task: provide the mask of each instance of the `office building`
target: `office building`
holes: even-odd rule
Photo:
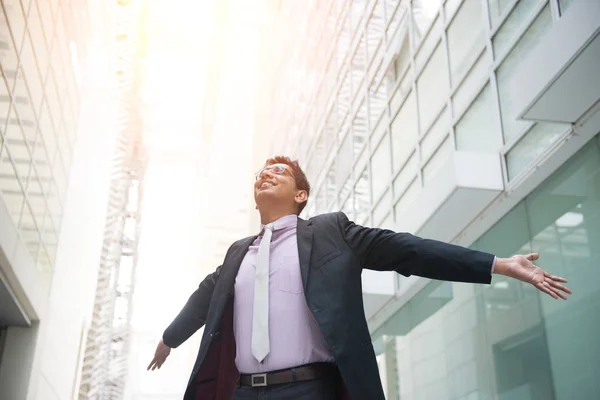
[[[116,16],[119,12],[118,3],[76,1],[62,2],[43,0],[19,1],[3,1],[0,10],[0,113],[0,331],[0,399],[63,400],[77,398],[88,333],[92,326],[94,303],[107,218],[111,218],[107,210],[114,164],[112,158],[118,145],[117,136],[123,112],[115,101],[119,92],[115,84]]]
[[[305,217],[340,209],[359,224],[393,229],[484,250],[502,256],[540,251],[540,265],[556,275],[566,276],[574,293],[567,302],[555,301],[527,285],[494,275],[491,286],[432,281],[414,276],[407,278],[391,273],[363,272],[364,303],[387,399],[588,399],[600,397],[600,321],[599,258],[600,214],[600,91],[597,70],[600,59],[600,2],[584,0],[525,0],[505,2],[494,0],[380,0],[366,1],[271,2],[279,21],[273,25],[271,60],[275,70],[269,106],[272,153],[286,153],[301,160],[313,187]]]

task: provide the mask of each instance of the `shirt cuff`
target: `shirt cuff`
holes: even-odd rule
[[[494,272],[494,270],[496,265],[497,257],[494,257],[491,268],[491,274],[495,273]]]

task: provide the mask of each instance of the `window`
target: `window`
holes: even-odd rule
[[[512,79],[522,60],[526,58],[531,51],[551,27],[552,21],[550,7],[546,6],[512,50],[498,69],[497,74],[498,87],[502,121],[503,133],[505,142],[508,142],[524,130],[530,122],[517,120],[517,113],[521,111],[514,108],[513,99],[516,95],[513,91]]]
[[[515,36],[522,28],[524,23],[531,17],[532,13],[540,2],[540,0],[519,0],[509,16],[495,35],[493,39],[494,56],[497,57],[504,52]]]
[[[389,187],[390,183],[392,169],[390,153],[391,151],[386,137],[381,142],[374,153],[371,160],[372,182],[373,198],[377,200],[385,188]]]
[[[391,124],[392,150],[394,169],[403,164],[406,158],[413,150],[415,146],[418,134],[418,128],[416,104],[413,91],[407,98],[399,112]]]
[[[475,57],[478,55],[485,44],[485,40],[481,4],[481,0],[465,0],[448,29],[448,41],[451,77],[453,83],[465,73],[472,64]]]
[[[456,146],[458,151],[489,152],[495,152],[499,150],[502,145],[502,140],[500,131],[497,125],[496,108],[493,104],[491,87],[488,83],[468,109],[457,124],[455,128]]]
[[[419,113],[419,118],[421,129],[427,129],[446,102],[449,88],[449,76],[444,53],[440,43],[437,47],[417,82]]]
[[[570,124],[552,123],[537,123],[523,137],[507,154],[508,179],[512,179],[520,173],[529,165],[534,161],[566,132],[570,129]]]

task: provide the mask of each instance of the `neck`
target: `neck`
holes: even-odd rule
[[[278,220],[279,219],[288,215],[295,214],[295,211],[282,209],[280,210],[272,209],[267,210],[263,210],[259,209],[261,220],[261,224],[268,224]]]

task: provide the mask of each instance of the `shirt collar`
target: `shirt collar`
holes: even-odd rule
[[[292,214],[285,216],[273,222],[274,226],[274,230],[278,230],[292,227],[297,225],[298,217],[296,214]],[[265,224],[261,224],[261,234],[264,230]]]

